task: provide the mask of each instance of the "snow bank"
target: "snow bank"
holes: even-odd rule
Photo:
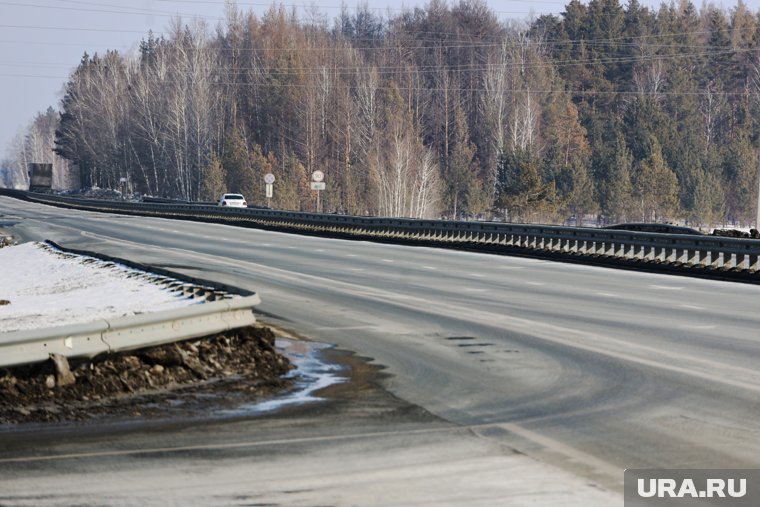
[[[125,266],[110,265],[100,260],[62,253],[39,243],[27,243],[0,249],[0,299],[11,303],[0,305],[0,332],[5,332],[50,327],[171,309],[198,303],[147,281],[126,277],[136,271]]]

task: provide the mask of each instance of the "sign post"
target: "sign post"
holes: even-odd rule
[[[323,180],[324,180],[324,174],[321,170],[317,170],[312,173],[311,189],[316,190],[317,194],[316,209],[317,213],[321,213],[320,191],[325,189],[326,185]]]
[[[265,189],[265,193],[267,200],[267,207],[271,207],[271,199],[273,196],[273,184],[275,181],[275,176],[271,173],[267,173],[264,177],[265,185],[266,183]]]

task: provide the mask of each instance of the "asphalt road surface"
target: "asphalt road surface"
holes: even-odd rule
[[[0,432],[0,505],[65,504],[71,500],[126,504],[168,500],[209,503],[198,490],[204,485],[220,503],[246,505],[622,505],[622,471],[626,468],[760,468],[760,286],[748,285],[483,254],[317,238],[199,223],[77,212],[0,198],[0,225],[22,240],[52,239],[65,246],[101,252],[255,290],[262,296],[262,319],[315,340],[332,343],[382,366],[387,374],[377,392],[345,395],[341,401],[258,419],[149,429],[107,429],[82,436],[69,429],[64,443],[51,432],[9,436]],[[161,496],[158,485],[166,485],[170,496]]]

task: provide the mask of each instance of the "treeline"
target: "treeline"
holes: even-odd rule
[[[317,168],[326,174],[325,210],[359,214],[424,217],[504,214],[508,220],[557,221],[596,213],[602,221],[686,219],[693,223],[748,222],[754,216],[760,98],[760,17],[740,4],[728,12],[708,5],[700,10],[685,1],[651,10],[632,0],[626,7],[613,0],[571,1],[561,16],[544,16],[524,24],[504,24],[481,0],[463,0],[455,4],[432,0],[428,5],[386,19],[365,6],[330,20],[312,10],[306,16],[276,5],[261,17],[228,6],[224,23],[212,30],[204,24],[175,21],[168,36],[144,38],[135,57],[112,52],[84,57],[67,85],[55,141],[57,154],[79,166],[83,185],[116,188],[124,177],[130,189],[146,194],[200,200],[214,199],[223,191],[242,191],[251,203],[265,204],[263,175],[271,171],[276,177],[273,207],[308,210],[315,208],[308,176]]]
[[[29,181],[28,168],[30,163],[53,163],[53,188],[70,188],[79,186],[78,175],[70,167],[68,161],[56,155],[53,150],[56,131],[59,126],[59,113],[50,106],[45,112],[38,113],[34,118],[24,129],[20,130],[8,145],[5,158],[0,163],[0,186],[11,188],[28,188]]]

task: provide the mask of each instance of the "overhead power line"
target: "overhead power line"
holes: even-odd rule
[[[222,20],[225,18],[217,17],[210,17],[194,14],[173,13],[168,11],[155,11],[144,9],[137,9],[126,7],[119,7],[120,10],[107,9],[93,9],[90,7],[79,7],[59,6],[17,2],[0,1],[0,5],[15,6],[42,9],[47,9],[95,13],[118,14],[137,15],[143,17],[147,16],[168,17],[177,17],[182,16],[215,20]],[[98,6],[105,4],[96,4],[89,2],[70,2]],[[126,8],[134,10],[121,10]]]

